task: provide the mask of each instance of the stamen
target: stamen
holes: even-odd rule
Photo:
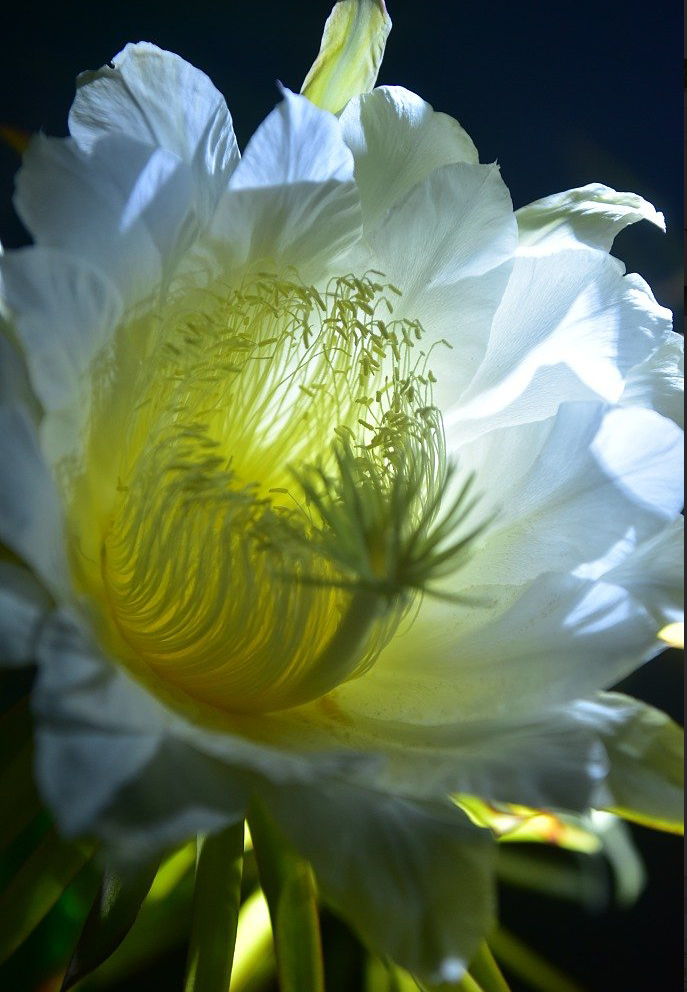
[[[473,505],[468,482],[448,510],[441,510],[453,471],[446,464],[441,418],[432,403],[429,355],[417,347],[424,334],[419,322],[393,316],[400,291],[377,272],[333,278],[323,289],[304,285],[295,273],[258,272],[238,288],[217,287],[201,296],[174,301],[138,334],[145,343],[146,359],[121,363],[126,371],[136,368],[136,400],[126,412],[125,442],[116,453],[107,522],[101,526],[99,576],[108,620],[127,649],[127,662],[208,705],[234,711],[281,709],[313,699],[366,670],[392,635],[416,593],[432,590],[432,582],[460,564],[475,533],[455,539]],[[95,416],[91,448],[106,445],[112,414],[104,400]],[[133,348],[144,348],[132,331]]]

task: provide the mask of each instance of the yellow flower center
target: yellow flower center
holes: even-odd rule
[[[434,526],[447,476],[440,418],[431,403],[431,381],[419,323],[393,317],[398,291],[376,273],[332,279],[324,289],[303,285],[294,274],[258,273],[236,288],[189,293],[120,329],[115,348],[95,374],[84,470],[72,479],[69,497],[73,569],[110,650],[141,677],[209,706],[232,712],[271,711],[308,702],[367,669],[395,630],[414,593],[423,588],[453,519]]]

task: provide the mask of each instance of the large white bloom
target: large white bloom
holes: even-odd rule
[[[657,631],[680,615],[680,341],[646,283],[608,254],[616,231],[642,218],[661,226],[662,218],[641,198],[594,185],[548,198],[515,213],[497,166],[483,165],[463,128],[401,87],[383,87],[351,101],[338,118],[288,91],[239,156],[226,103],[204,75],[175,56],[142,43],[125,49],[110,67],[80,77],[67,140],[34,139],[19,175],[16,206],[36,245],[1,257],[6,330],[2,346],[0,537],[16,557],[2,563],[4,660],[40,663],[34,695],[38,783],[65,834],[94,833],[120,851],[142,853],[239,819],[254,792],[265,798],[286,834],[315,867],[323,892],[375,947],[421,975],[457,975],[490,924],[492,842],[446,797],[459,793],[547,808],[581,810],[597,804],[669,824],[679,816],[674,726],[654,711],[605,690],[658,651]]]

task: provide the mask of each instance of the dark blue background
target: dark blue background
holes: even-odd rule
[[[389,0],[394,24],[379,82],[400,83],[420,93],[437,108],[458,117],[476,142],[483,161],[499,160],[516,207],[544,195],[595,180],[643,194],[667,215],[668,235],[642,224],[622,234],[616,252],[649,280],[660,302],[681,310],[682,97],[679,87],[681,10],[673,1],[621,0],[519,4],[507,3]],[[128,41],[149,40],[175,51],[208,73],[228,100],[241,147],[277,99],[276,79],[297,90],[317,51],[329,0],[264,0],[240,3],[187,0],[183,3],[66,3],[47,10],[16,0],[3,16],[4,37],[0,62],[0,123],[63,135],[76,72],[104,64]],[[595,992],[677,989],[681,959],[680,924],[679,844],[670,838],[637,831],[652,872],[649,889],[635,910],[597,918],[553,904],[505,893],[503,909],[508,923]],[[653,702],[679,713],[679,669],[673,656],[637,674],[629,687]],[[0,237],[8,248],[27,240],[9,204],[17,156],[0,146]],[[149,975],[139,987],[151,987]]]
[[[499,160],[517,207],[546,194],[594,180],[642,193],[667,214],[669,235],[634,228],[618,245],[631,270],[638,269],[649,279],[660,301],[674,308],[680,306],[682,110],[679,76],[681,10],[674,1],[621,0],[516,4],[469,0],[436,2],[390,1],[394,25],[379,81],[404,84],[461,121],[476,142],[483,161]],[[227,98],[242,147],[276,99],[275,79],[297,90],[318,48],[322,23],[331,6],[329,0],[264,0],[240,3],[194,0],[166,4],[118,2],[110,6],[80,2],[44,8],[14,2],[8,23],[5,13],[3,55],[0,64],[0,123],[63,135],[76,72],[103,64],[129,40],[150,40],[175,51],[206,71]],[[8,206],[16,158],[5,148],[0,150],[0,236],[10,247],[23,236]]]

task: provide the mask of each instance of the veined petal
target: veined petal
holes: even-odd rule
[[[540,199],[516,211],[521,246],[545,253],[587,245],[609,251],[617,234],[626,227],[641,220],[646,220],[665,231],[665,218],[647,201],[637,194],[616,191],[601,184],[593,183],[580,188],[570,190]]]
[[[653,409],[676,423],[680,426],[684,426],[684,337],[672,331],[661,345],[650,356],[630,370],[619,402],[624,405],[635,405]]]
[[[384,705],[378,700],[378,715],[362,715],[345,689],[333,692],[320,706],[313,704],[301,714],[303,721],[318,726],[332,741],[386,759],[367,773],[368,780],[381,790],[411,798],[433,799],[449,794],[463,793],[498,802],[517,802],[536,808],[552,808],[580,811],[588,808],[608,768],[598,736],[561,708],[546,708],[523,718],[471,719],[467,713],[452,722],[433,722],[431,713],[425,723],[384,717]]]
[[[351,150],[355,161],[355,177],[360,191],[365,229],[370,232],[381,222],[387,210],[409,192],[411,188],[424,179],[436,168],[452,163],[478,164],[478,154],[473,142],[457,121],[446,114],[435,112],[431,106],[412,92],[400,86],[383,86],[350,101],[341,115],[341,123],[344,139]]]
[[[552,573],[542,575],[523,589],[502,586],[471,589],[480,605],[467,607],[426,598],[413,626],[390,643],[369,673],[338,688],[335,696],[344,709],[378,718],[411,723],[451,723],[457,720],[514,719],[614,684],[657,651],[657,625],[644,606],[621,586]]]
[[[657,303],[645,281],[636,275],[623,276],[622,264],[599,250],[582,249],[541,256],[518,256],[507,289],[491,329],[488,349],[480,367],[457,408],[449,413],[448,422],[459,424],[464,437],[504,424],[550,417],[563,401],[591,399],[593,395],[611,402],[619,401],[629,372],[664,344],[671,330],[671,313]]]
[[[0,409],[0,463],[4,467],[0,477],[0,540],[35,569],[51,591],[63,589],[66,579],[60,499],[40,450],[34,422],[30,414],[21,405],[1,404]]]
[[[40,624],[50,605],[50,597],[27,569],[8,561],[0,561],[0,669],[4,665],[11,667],[29,665],[35,661],[35,646]]]
[[[353,180],[353,159],[341,136],[339,124],[333,115],[315,107],[304,97],[284,91],[284,99],[257,130],[232,178],[229,191],[222,199],[210,230],[211,256],[219,271],[240,268],[251,263],[275,264],[279,268],[293,264],[303,278],[318,279],[355,246],[361,238],[361,217],[358,191]]]
[[[240,158],[231,118],[224,99],[205,74],[174,54],[148,43],[128,44],[113,60],[112,64],[80,75],[77,81],[77,91],[69,118],[70,132],[80,147],[88,151],[105,135],[119,134],[154,147],[159,147],[179,157],[189,165],[193,174],[199,215],[205,219],[209,218]]]
[[[356,928],[371,948],[429,981],[456,981],[463,975],[480,941],[493,924],[494,902],[492,883],[495,847],[488,832],[473,826],[460,810],[442,805],[421,804],[337,783],[314,789],[296,786],[266,793],[271,812],[293,845],[312,863],[324,897]]]
[[[674,522],[651,539],[638,545],[631,555],[607,574],[606,579],[623,587],[644,605],[654,618],[659,628],[671,623],[676,623],[684,620],[684,517],[678,517]]]
[[[452,592],[493,584],[524,584],[543,571],[569,569],[582,577],[598,578],[627,557],[638,545],[654,536],[679,514],[684,502],[682,475],[678,470],[683,458],[683,434],[677,426],[653,411],[640,408],[607,408],[600,404],[562,404],[555,418],[489,432],[455,451],[462,473],[475,473],[477,486],[482,495],[474,514],[495,520],[481,537],[470,562],[450,582]],[[450,431],[449,439],[460,431]]]
[[[71,140],[49,139],[40,135],[31,143],[17,178],[16,208],[38,244],[59,249],[85,259],[116,284],[126,305],[130,306],[160,289],[171,277],[181,252],[193,241],[196,226],[190,168],[176,156],[160,148],[153,148],[120,135],[101,138],[87,154]]]
[[[590,700],[580,701],[570,707],[580,721],[585,721],[601,734],[610,762],[609,775],[599,791],[597,804],[611,807],[622,816],[646,825],[681,833],[684,820],[684,731],[664,713],[635,699],[616,693],[602,693]]]
[[[240,164],[231,180],[231,190],[254,189],[306,182],[351,181],[353,177],[353,158],[343,139],[338,121],[330,112],[317,108],[306,98],[283,89],[283,99],[258,128],[249,142]]]
[[[444,412],[455,402],[461,390],[473,375],[487,349],[490,325],[508,282],[517,235],[510,198],[497,167],[459,163],[435,169],[392,208],[370,239],[377,265],[393,283],[402,288],[403,295],[396,305],[396,314],[419,320],[426,330],[423,349],[445,338],[453,350],[448,356],[444,351],[434,362],[438,380],[434,388],[434,400]]]
[[[25,353],[35,392],[46,410],[59,409],[73,398],[81,376],[87,371],[96,354],[104,346],[122,314],[121,299],[116,289],[101,272],[93,269],[86,261],[51,248],[31,247],[5,255],[0,261],[0,276],[3,280],[6,301],[14,318],[14,327]],[[90,398],[86,392],[81,396],[86,412]]]

